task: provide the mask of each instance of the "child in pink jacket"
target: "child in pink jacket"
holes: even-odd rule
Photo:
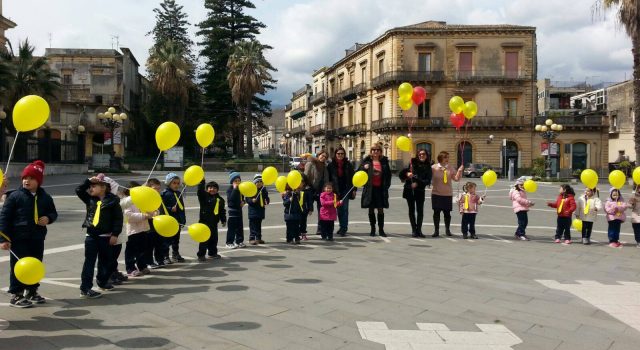
[[[609,198],[605,204],[605,211],[607,215],[608,225],[608,230],[609,246],[616,248],[623,246],[619,241],[619,237],[621,225],[626,219],[625,211],[628,205],[624,200],[619,190],[615,188],[611,188],[609,192],[610,193]]]
[[[510,190],[509,196],[512,201],[513,210],[517,217],[518,226],[515,232],[515,238],[519,240],[528,241],[529,239],[526,235],[526,228],[528,224],[528,212],[530,207],[534,205],[534,203],[528,199],[523,187],[525,180],[523,176],[516,181],[514,188]]]
[[[333,237],[334,223],[337,218],[337,209],[342,203],[342,201],[338,199],[334,191],[332,183],[328,182],[323,186],[323,191],[320,195],[320,203],[321,207],[319,213],[319,225],[322,240],[333,241]]]
[[[475,221],[480,206],[483,202],[485,197],[476,194],[476,184],[472,182],[467,182],[463,187],[463,193],[459,194],[456,201],[458,202],[459,211],[462,216],[461,228],[464,239],[478,239],[475,229]]]

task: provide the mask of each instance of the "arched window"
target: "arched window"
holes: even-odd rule
[[[587,156],[588,158],[587,149],[587,143],[577,142],[572,145],[572,170],[579,170],[577,169],[583,170],[587,168]]]
[[[467,141],[463,141],[457,145],[457,167],[461,167],[459,166],[462,165],[462,161],[464,160],[464,166],[467,167],[473,160],[473,154],[472,147],[471,143]]]

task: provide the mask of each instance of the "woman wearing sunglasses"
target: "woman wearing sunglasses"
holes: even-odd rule
[[[337,208],[340,229],[336,233],[341,236],[345,236],[348,230],[348,221],[349,199],[355,199],[356,193],[355,187],[348,195],[348,191],[352,188],[352,180],[354,173],[354,167],[347,158],[345,149],[342,147],[338,147],[334,152],[333,158],[327,167],[329,175],[329,182],[333,183],[335,191],[340,199],[342,199],[342,205]]]
[[[374,211],[377,208],[377,220],[380,236],[386,237],[384,230],[384,208],[389,208],[389,188],[391,184],[391,173],[388,158],[382,155],[382,147],[378,144],[374,144],[370,150],[370,155],[364,158],[359,170],[367,171],[369,178],[367,184],[363,187],[363,191],[361,199],[361,207],[369,209],[368,215],[371,228],[370,236],[375,236],[376,230],[376,215]]]
[[[407,202],[409,210],[409,218],[412,229],[412,236],[424,238],[422,231],[422,225],[424,212],[425,188],[431,185],[432,174],[431,161],[430,156],[426,150],[420,149],[417,153],[416,157],[411,159],[409,167],[401,171],[399,175],[401,181],[404,182],[403,197]]]

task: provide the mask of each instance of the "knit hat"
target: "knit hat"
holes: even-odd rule
[[[180,177],[178,175],[172,172],[171,172],[167,174],[165,178],[165,184],[168,185],[172,182],[171,181],[177,178],[178,180]]]
[[[255,174],[254,179],[253,177],[253,182],[254,184],[258,182],[262,182],[263,181],[262,178],[261,174]]]
[[[229,174],[229,183],[232,184],[236,178],[240,178],[240,173],[235,171],[231,171]]]
[[[21,177],[22,179],[28,176],[33,178],[37,181],[39,186],[41,186],[43,182],[45,164],[40,160],[36,160],[30,164],[26,166],[22,172]]]
[[[518,185],[523,185],[526,180],[527,180],[525,176],[521,176],[521,177],[517,179],[515,184]]]

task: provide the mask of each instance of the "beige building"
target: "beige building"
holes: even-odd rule
[[[7,40],[5,36],[5,31],[12,28],[16,27],[16,23],[15,23],[9,19],[3,16],[2,5],[2,0],[0,0],[0,50],[6,50],[6,44]]]
[[[274,157],[284,152],[281,151],[283,143],[281,142],[284,132],[284,109],[273,109],[271,118],[266,118],[264,121],[266,128],[262,128],[254,130],[254,154],[259,157]]]
[[[624,82],[611,86],[606,89],[607,101],[607,112],[609,116],[609,125],[608,129],[609,137],[609,143],[608,162],[618,162],[622,160],[636,161],[636,156],[634,138],[634,133],[635,113],[633,107],[633,81],[629,80]]]
[[[312,93],[311,86],[307,84],[303,87],[299,89],[292,94],[291,104],[288,104],[285,108],[285,150],[287,155],[297,156],[302,153],[310,152],[313,139],[310,131],[311,121],[310,119],[311,113],[309,100]]]

